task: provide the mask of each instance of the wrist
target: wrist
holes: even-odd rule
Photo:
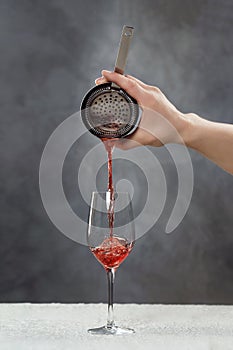
[[[202,125],[205,120],[204,120],[197,115],[193,113],[189,113],[185,114],[182,114],[182,128],[180,134],[183,140],[184,144],[188,147],[195,149],[197,146],[200,140],[201,136]]]

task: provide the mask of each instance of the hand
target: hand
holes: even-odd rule
[[[157,87],[148,85],[133,77],[128,75],[124,76],[114,72],[103,70],[101,78],[96,79],[96,85],[101,84],[109,81],[114,82],[127,92],[130,95],[136,99],[142,110],[142,117],[139,126],[133,134],[125,138],[121,138],[118,140],[112,140],[115,146],[122,149],[128,149],[142,145],[160,146],[170,143],[176,143],[183,144],[197,151],[217,164],[233,175],[233,125],[222,123],[215,123],[200,117],[193,113],[185,114],[180,112],[166,97]]]
[[[143,112],[139,126],[134,133],[126,138],[119,139],[115,144],[117,148],[128,149],[141,145],[149,145],[158,147],[168,143],[179,143],[186,142],[183,140],[187,127],[188,129],[188,114],[186,116],[176,109],[176,108],[157,87],[144,84],[143,82],[129,75],[124,76],[114,72],[103,70],[101,78],[96,79],[95,83],[98,85],[109,81],[114,82],[127,92],[130,95],[136,99]]]

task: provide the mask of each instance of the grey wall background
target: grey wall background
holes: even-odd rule
[[[0,278],[0,302],[26,301],[41,302],[57,301],[68,302],[98,302],[106,300],[105,273],[87,248],[68,239],[55,228],[46,215],[40,198],[38,182],[38,171],[41,154],[48,137],[59,124],[78,109],[82,97],[91,86],[102,68],[112,69],[121,30],[123,24],[135,25],[136,31],[129,58],[127,72],[150,84],[158,85],[176,106],[185,112],[195,112],[212,120],[232,123],[233,61],[232,31],[233,27],[233,3],[229,0],[187,0],[125,1],[33,0],[0,0],[0,54],[1,158],[1,183]],[[197,153],[190,151],[194,166],[195,184],[192,201],[186,217],[171,236],[164,235],[166,221],[176,197],[176,170],[164,149],[152,150],[160,160],[166,175],[169,193],[164,212],[154,228],[137,242],[132,253],[119,270],[116,283],[116,302],[174,303],[233,303],[233,298],[233,181],[231,176]],[[64,181],[68,197],[83,216],[87,216],[87,210],[78,195],[75,172],[80,160],[80,145],[75,145],[67,159]],[[90,146],[100,141],[87,134],[82,143],[82,156]]]

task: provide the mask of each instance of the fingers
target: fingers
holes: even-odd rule
[[[136,141],[126,138],[122,138],[115,142],[114,146],[119,149],[124,150],[131,150],[129,149],[135,148],[139,146],[141,146],[141,144],[140,144]]]
[[[143,97],[145,92],[149,87],[149,85],[147,85],[138,79],[130,75],[125,76],[118,73],[112,72],[103,69],[102,73],[102,77],[99,78],[95,80],[96,85],[102,84],[108,82],[114,82],[127,92],[127,93],[133,97],[137,100],[139,104],[143,105]]]
[[[97,85],[105,83],[107,83],[106,77],[105,79],[102,75],[102,77],[100,77],[95,80],[95,84]]]
[[[125,77],[138,83],[141,87],[146,88],[149,86],[138,79],[130,75],[125,75]],[[96,85],[102,84],[108,82],[108,80],[104,77],[106,76],[102,76],[98,78],[95,81]]]
[[[126,77],[138,83],[141,87],[145,89],[149,87],[149,86],[138,79],[130,75],[126,75]]]
[[[143,146],[147,145],[148,139],[148,132],[139,127],[133,134],[127,137],[118,139],[115,143],[115,147],[120,149],[123,150],[127,150],[141,146]]]
[[[102,72],[103,77],[96,79],[96,83],[98,84],[103,83],[109,81],[113,82],[120,86],[123,89],[130,95],[133,97],[140,103],[142,95],[142,89],[140,85],[137,81],[127,77],[118,73],[117,73],[104,70]]]

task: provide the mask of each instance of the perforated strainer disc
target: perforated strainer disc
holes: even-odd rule
[[[95,135],[101,138],[118,138],[126,136],[134,132],[140,122],[141,112],[136,100],[133,98],[117,85],[112,82],[107,83],[96,86],[87,93],[84,98],[81,105],[81,113],[83,121],[88,130]],[[123,74],[125,66],[130,42],[133,35],[134,28],[130,26],[124,26],[122,32],[119,48],[114,70],[116,73]]]
[[[90,108],[92,123],[98,122],[103,130],[108,131],[113,131],[117,128],[125,127],[130,121],[130,108],[128,102],[119,92],[115,91],[110,91],[95,97]]]
[[[88,92],[83,101],[81,106],[83,122],[89,130],[89,131],[99,137],[116,138],[128,135],[134,131],[138,124],[139,120],[139,107],[136,101],[122,89],[112,86],[112,83],[107,83],[95,87]]]

